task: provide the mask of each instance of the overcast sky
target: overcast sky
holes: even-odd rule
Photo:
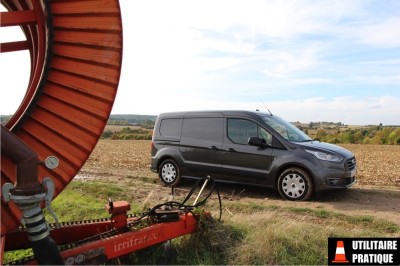
[[[264,104],[275,114],[287,120],[304,122],[317,121],[342,122],[346,124],[400,124],[400,1],[396,0],[289,1],[233,0],[187,1],[163,0],[157,1],[121,0],[124,35],[123,65],[119,88],[112,114],[147,114],[156,115],[161,112],[210,109],[227,109],[266,110]],[[1,87],[0,114],[12,114],[20,103],[25,91],[11,93],[6,89],[20,83],[22,88],[26,88],[29,68],[25,77],[21,74],[29,63],[21,64],[29,58],[26,52],[0,54],[0,81]],[[9,41],[7,28],[1,28],[0,42]]]

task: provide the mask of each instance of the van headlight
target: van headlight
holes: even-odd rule
[[[337,155],[331,154],[332,153],[327,153],[319,151],[309,150],[304,150],[307,152],[312,154],[319,159],[322,160],[334,162],[340,162],[344,159],[343,158]]]

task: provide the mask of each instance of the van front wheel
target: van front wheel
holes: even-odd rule
[[[284,199],[293,200],[308,200],[311,196],[313,194],[314,188],[312,180],[310,176],[307,172],[300,168],[289,168],[282,172],[278,180],[278,189],[279,193]]]
[[[179,168],[177,164],[174,160],[170,159],[166,159],[168,160],[163,161],[160,166],[159,169],[159,176],[162,181],[166,184],[170,186],[174,186],[178,184],[180,180],[180,172]]]

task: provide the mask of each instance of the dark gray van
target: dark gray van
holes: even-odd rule
[[[313,193],[329,189],[351,187],[356,181],[356,160],[354,155],[349,151],[338,146],[313,140],[296,127],[277,116],[261,112],[241,111],[197,111],[192,112],[163,113],[157,117],[153,134],[151,149],[151,170],[159,174],[160,179],[166,184],[175,186],[182,178],[202,178],[209,175],[221,182],[250,184],[275,188],[283,198],[291,200],[308,200]]]

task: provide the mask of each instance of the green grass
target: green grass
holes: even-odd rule
[[[213,221],[205,221],[197,233],[172,240],[173,248],[173,256],[169,264],[180,265],[190,264],[213,265],[243,264],[250,265],[256,264],[299,265],[322,265],[327,263],[328,237],[390,237],[399,236],[400,228],[391,222],[384,220],[377,219],[371,216],[360,216],[346,215],[321,208],[315,210],[306,208],[270,206],[261,203],[225,202],[224,206],[230,210],[231,214],[225,213],[223,222]],[[130,256],[131,261],[140,264],[157,264],[157,259],[163,256],[163,248],[159,246],[138,252]],[[215,209],[215,201],[209,205]]]
[[[171,259],[167,264],[184,265],[189,264],[216,265],[241,264],[316,265],[327,264],[328,237],[399,237],[400,229],[396,224],[370,216],[347,215],[322,208],[315,209],[270,205],[261,201],[256,202],[224,201],[223,206],[224,210],[223,221],[217,221],[203,218],[197,233],[177,238],[172,240],[170,250]],[[110,197],[120,200],[129,196],[129,191],[115,184],[105,183],[94,181],[74,181],[53,201],[52,205],[61,222],[106,217],[110,216],[103,207]],[[109,262],[113,264],[117,263],[153,265],[158,263],[165,253],[165,246],[157,245],[148,249],[133,253],[117,262]],[[6,263],[25,256],[32,251],[25,250],[14,252],[7,252],[3,262]],[[217,209],[217,200],[211,200],[204,209],[211,210]],[[136,204],[132,207],[132,211],[142,211],[143,205]],[[48,221],[52,223],[52,218],[47,215]]]
[[[84,220],[86,219],[105,218],[110,216],[106,210],[105,205],[108,201],[109,197],[114,198],[119,200],[124,193],[124,190],[120,187],[116,185],[108,183],[98,182],[76,181],[69,184],[58,197],[54,199],[51,205],[60,222]],[[9,252],[5,252],[3,262],[7,264],[13,261],[24,257],[33,255],[32,249],[27,249],[25,250],[21,250]],[[49,223],[53,223],[54,221],[53,217],[44,208],[44,212],[46,219]],[[130,207],[133,210],[139,210],[140,206],[136,205]]]
[[[180,255],[172,264],[263,264],[296,265],[300,264],[313,265],[327,264],[327,243],[329,237],[392,237],[400,234],[400,227],[388,221],[376,219],[370,216],[352,216],[321,209],[314,210],[306,208],[270,206],[262,204],[235,202],[228,202],[224,205],[231,211],[231,215],[225,214],[224,222],[209,228],[209,234],[203,232],[198,233],[201,237],[192,236],[183,238],[174,244]],[[219,237],[227,240],[226,244],[217,240]],[[231,242],[229,236],[236,236]]]
[[[135,176],[130,175],[126,176],[127,179],[131,179],[133,180],[137,179],[143,182],[153,184],[157,184],[159,182],[158,179],[150,177],[144,176]]]

